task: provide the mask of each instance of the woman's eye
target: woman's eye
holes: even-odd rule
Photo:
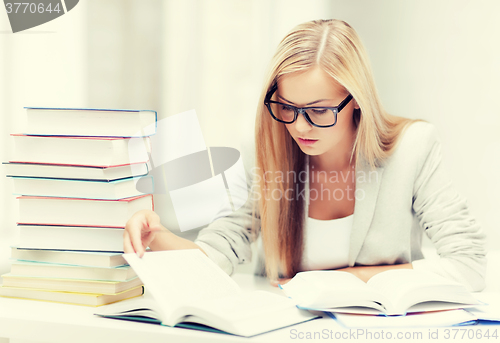
[[[329,110],[325,108],[314,108],[316,109],[312,109],[312,112],[315,114],[324,114]]]
[[[293,112],[293,108],[289,106],[283,105],[282,104],[281,110],[284,111],[289,111]]]

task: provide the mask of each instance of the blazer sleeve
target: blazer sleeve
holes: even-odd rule
[[[422,157],[423,161],[421,169],[414,183],[413,198],[413,209],[421,226],[436,248],[439,255],[439,260],[431,259],[424,259],[413,261],[411,266],[415,269],[431,271],[464,284],[471,291],[479,291],[484,290],[486,267],[485,235],[480,225],[470,214],[466,200],[453,187],[450,179],[443,169],[441,154],[441,144],[434,126],[430,125],[427,134],[422,141],[427,148]]]
[[[240,208],[233,212],[231,208],[222,208],[208,226],[200,231],[197,238],[194,242],[198,245],[207,253],[208,257],[223,269],[229,275],[233,274],[237,265],[241,263],[247,263],[251,261],[252,256],[251,243],[255,241],[260,231],[260,216],[258,212],[257,199],[258,193],[255,192],[253,172],[254,158],[253,146],[251,142],[241,145],[241,155],[244,163],[245,174],[241,173],[237,175],[237,182],[234,182],[231,194],[234,203],[244,203]],[[255,202],[256,212],[252,213]]]

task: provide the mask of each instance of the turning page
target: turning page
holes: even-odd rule
[[[387,303],[387,298],[371,288],[364,282],[352,274],[341,271],[321,270],[317,271],[298,272],[287,284],[281,286],[287,296],[291,297],[300,307],[307,308],[322,309],[331,307],[364,306],[374,307],[378,309],[383,309],[378,303]]]
[[[162,321],[167,325],[175,325],[176,318],[170,318],[171,314],[178,308],[187,304],[195,304],[209,298],[214,299],[242,292],[236,282],[198,249],[179,250],[146,252],[142,258],[132,253],[122,255],[135,271],[146,286],[146,292],[150,293],[157,302],[160,309]]]

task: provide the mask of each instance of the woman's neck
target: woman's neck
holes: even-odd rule
[[[310,168],[316,172],[323,171],[329,172],[334,171],[343,171],[351,169],[354,164],[354,160],[351,164],[350,159],[351,153],[350,151],[343,154],[338,154],[331,155],[328,153],[316,156],[310,156],[309,159]]]
[[[353,130],[351,134],[346,136],[348,139],[342,140],[336,148],[326,152],[320,155],[310,155],[309,160],[310,168],[316,171],[324,171],[328,172],[333,171],[343,171],[351,169],[355,164],[354,157],[352,163],[350,160],[356,134],[356,130]]]

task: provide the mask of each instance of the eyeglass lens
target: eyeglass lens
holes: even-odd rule
[[[334,124],[336,119],[334,111],[330,109],[326,108],[311,108],[306,110],[306,112],[310,119],[314,124],[321,125],[330,125]],[[285,104],[270,103],[270,106],[274,116],[283,121],[288,122],[293,122],[295,114],[294,112],[294,108]]]

